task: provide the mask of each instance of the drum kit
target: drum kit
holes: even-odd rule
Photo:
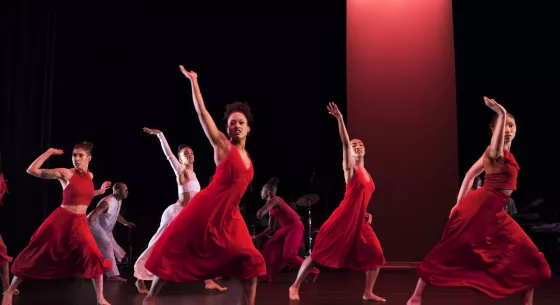
[[[308,239],[308,254],[312,253],[311,252],[313,237],[312,232],[313,234],[312,227],[312,217],[311,206],[317,203],[320,199],[319,195],[315,194],[308,194],[298,198],[295,202],[295,206],[307,207],[308,213],[308,234],[309,238]]]

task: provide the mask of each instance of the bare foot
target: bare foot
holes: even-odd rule
[[[422,301],[421,297],[413,296],[408,300],[407,305],[421,305],[421,299]]]
[[[12,301],[13,293],[4,292],[3,295],[2,304],[0,305],[12,305]]]
[[[103,298],[105,297],[100,297],[102,298],[98,298],[97,303],[99,305],[112,305],[105,299]]]
[[[144,281],[142,280],[137,280],[135,283],[135,285],[137,289],[140,294],[147,294],[149,291],[145,285]]]
[[[207,280],[209,281],[205,281],[205,289],[210,290],[216,290],[220,292],[223,292],[227,290],[227,287],[223,287],[218,284],[212,280]]]
[[[300,300],[299,293],[299,288],[292,286],[289,289],[289,296],[290,300]]]
[[[112,276],[114,277],[109,277],[108,276],[107,281],[120,282],[127,282],[127,279],[123,278],[119,276]]]
[[[371,292],[367,293],[366,292],[363,296],[363,300],[366,301],[384,302],[386,302],[386,299],[380,297],[376,295]]]
[[[157,304],[155,302],[155,297],[153,296],[146,296],[143,301],[142,305],[153,305]]]

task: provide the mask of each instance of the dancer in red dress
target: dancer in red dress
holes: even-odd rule
[[[152,253],[145,264],[146,269],[155,275],[149,292],[144,300],[144,304],[155,304],[155,298],[166,281],[177,282],[203,280],[220,276],[231,276],[243,280],[246,300],[248,305],[254,305],[256,292],[257,277],[266,274],[264,259],[252,242],[250,234],[238,208],[241,198],[253,177],[253,169],[251,160],[245,148],[247,134],[250,130],[251,114],[246,104],[236,102],[227,106],[225,115],[229,139],[219,131],[204,104],[195,72],[187,71],[181,66],[182,73],[191,81],[194,104],[201,124],[214,150],[216,172],[210,185],[195,195],[163,233],[153,247]]]
[[[103,194],[111,186],[110,182],[104,182],[99,190],[94,190],[93,175],[88,169],[93,147],[91,143],[84,142],[74,146],[72,157],[74,168],[42,169],[42,165],[51,155],[61,155],[64,151],[52,148],[45,152],[33,162],[26,172],[38,178],[59,180],[63,188],[63,203],[45,221],[32,236],[29,244],[16,258],[12,266],[14,277],[10,286],[4,294],[2,305],[12,305],[12,297],[17,288],[24,279],[56,279],[80,277],[93,279],[94,288],[96,292],[98,304],[109,305],[103,294],[103,274],[111,268],[111,262],[103,258],[86,221],[86,212],[89,204],[94,196]]]
[[[311,255],[307,257],[300,269],[296,280],[289,289],[289,297],[293,300],[299,300],[299,287],[308,274],[315,263],[333,268],[348,268],[366,272],[366,283],[363,296],[363,300],[385,302],[385,299],[373,294],[373,288],[379,272],[379,268],[386,262],[378,239],[370,226],[372,215],[366,212],[368,203],[375,188],[372,178],[364,168],[364,162],[365,148],[361,140],[355,139],[350,142],[342,116],[335,103],[330,103],[327,108],[330,114],[337,118],[339,130],[343,148],[343,167],[346,184],[346,191],[342,202],[320,229],[315,241]]]
[[[500,105],[493,100],[484,97],[485,104],[497,114],[490,126],[493,134],[490,145],[479,159],[466,174],[459,193],[457,203],[453,209],[440,241],[427,255],[416,270],[420,277],[413,295],[408,301],[408,305],[421,305],[422,295],[428,283],[436,286],[471,287],[479,290],[494,298],[502,298],[513,294],[523,292],[523,305],[532,304],[533,290],[538,284],[551,277],[551,271],[543,255],[519,225],[504,211],[504,205],[515,188],[519,167],[510,150],[516,131],[516,120]],[[472,192],[468,192],[476,176],[480,174],[486,172],[483,187]]]
[[[272,177],[263,187],[261,191],[261,197],[267,201],[265,205],[257,212],[257,218],[262,219],[266,213],[269,213],[269,227],[253,238],[256,238],[268,234],[276,227],[276,221],[280,223],[281,228],[275,232],[272,238],[267,241],[262,250],[263,257],[265,258],[267,275],[260,277],[261,280],[271,282],[274,275],[278,274],[284,267],[289,266],[298,270],[303,262],[303,259],[297,254],[303,242],[304,225],[296,212],[280,197],[276,196],[277,187],[279,180],[277,177]],[[317,268],[313,268],[311,272],[314,282],[320,272]]]

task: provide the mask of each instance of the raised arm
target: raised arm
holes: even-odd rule
[[[107,201],[103,200],[104,201],[101,201],[93,211],[88,214],[87,219],[88,225],[91,227],[95,221],[95,220],[98,216],[108,210],[108,205]]]
[[[179,175],[181,172],[183,168],[183,166],[178,160],[173,153],[170,148],[163,133],[160,131],[156,129],[152,129],[144,127],[143,131],[149,134],[156,135],[160,141],[161,146],[164,153],[167,159],[170,163],[174,171],[175,175]]]
[[[352,157],[352,149],[349,138],[342,115],[338,109],[337,105],[331,101],[327,107],[328,112],[336,118],[338,123],[339,134],[341,139],[343,152],[343,162],[342,164],[345,175],[346,183],[353,175],[355,170],[354,167],[355,166],[354,161]]]
[[[211,144],[215,148],[224,148],[227,140],[224,134],[220,132],[211,116],[207,110],[204,103],[200,90],[198,82],[198,78],[197,73],[192,71],[187,71],[181,64],[180,68],[182,72],[191,82],[192,91],[194,106],[199,118],[201,124],[205,133]]]
[[[484,170],[483,162],[484,158],[484,156],[482,156],[475,162],[466,174],[463,180],[457,199],[457,204],[468,194],[473,184],[475,178],[481,174]]]
[[[63,154],[63,151],[58,149],[51,148],[40,156],[30,165],[26,171],[29,174],[36,177],[44,179],[51,179],[55,180],[64,179],[69,179],[72,174],[69,169],[63,168],[49,169],[45,169],[41,168],[43,164],[50,156],[55,155],[59,155]]]
[[[507,114],[506,110],[494,100],[484,97],[485,105],[497,113],[498,117],[493,128],[493,133],[490,146],[487,152],[489,157],[493,160],[495,160],[501,156],[503,152],[504,144],[504,138],[506,119],[505,119]]]
[[[267,202],[257,213],[257,217],[258,219],[262,219],[264,215],[270,211],[273,208],[281,204],[280,200],[277,200],[279,199],[272,197],[274,198],[270,198]]]

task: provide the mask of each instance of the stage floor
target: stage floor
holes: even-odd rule
[[[288,298],[288,288],[295,277],[295,273],[283,273],[274,284],[259,283],[257,294],[257,304],[268,305],[305,304],[329,305],[376,304],[372,302],[362,302],[361,297],[365,279],[363,273],[346,271],[324,270],[315,284],[303,284],[300,291],[301,302],[290,302]],[[96,304],[94,291],[90,280],[71,280],[67,281],[26,281],[20,286],[21,295],[14,298],[14,305],[81,305]],[[170,284],[164,288],[156,304],[163,305],[243,305],[241,284],[235,281],[225,281],[229,289],[226,293],[215,293],[205,291],[203,283],[192,283]],[[423,305],[491,305],[520,304],[519,295],[504,299],[492,299],[483,294],[467,288],[448,288],[428,287]],[[417,278],[413,270],[409,269],[396,270],[392,269],[382,269],[374,292],[388,300],[386,304],[394,304],[405,305],[414,288]],[[113,305],[141,305],[143,296],[137,294],[133,280],[129,279],[129,283],[105,283],[105,292],[107,300]],[[542,305],[560,304],[560,277],[556,274],[553,279],[535,290],[535,304]]]

